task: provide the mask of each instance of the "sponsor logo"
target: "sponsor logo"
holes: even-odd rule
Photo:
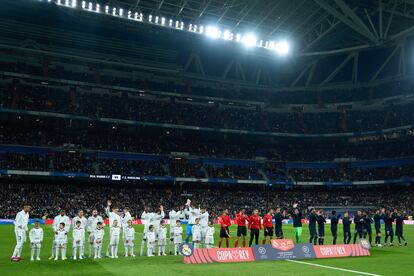
[[[259,247],[258,250],[259,254],[263,255],[266,254],[266,249],[263,247]]]
[[[295,246],[293,240],[289,239],[272,239],[271,242],[272,247],[279,250],[283,251],[287,251],[292,250]]]

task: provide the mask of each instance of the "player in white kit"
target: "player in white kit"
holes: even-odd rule
[[[123,228],[125,230],[123,230],[125,249],[125,257],[129,257],[128,256],[129,253],[131,257],[135,257],[134,252],[134,246],[135,234],[135,230],[132,224],[132,220],[130,220],[127,222],[127,226]]]
[[[118,221],[116,220],[113,221],[112,229],[110,232],[110,241],[111,253],[110,257],[113,258],[118,258],[118,249],[120,238],[121,232],[121,228],[118,224]]]
[[[61,258],[62,260],[66,260],[66,254],[68,239],[68,231],[66,230],[66,226],[64,222],[60,222],[58,229],[55,232],[55,237],[54,241],[55,247],[55,256],[54,261],[58,260],[59,253],[59,249],[61,252]]]
[[[107,203],[107,207],[105,208],[105,212],[107,216],[109,219],[109,224],[110,230],[109,228],[110,235],[111,237],[111,233],[114,226],[114,222],[116,219],[117,223],[117,227],[119,227],[122,231],[121,226],[122,228],[121,222],[121,218],[118,213],[119,209],[114,206],[112,206],[112,211],[110,208],[112,204],[110,200],[108,200]],[[110,252],[110,245],[109,243],[106,252],[106,256],[109,257],[110,257],[109,250]]]
[[[29,237],[31,246],[31,261],[35,261],[35,251],[37,256],[36,259],[38,261],[40,261],[40,256],[41,244],[43,240],[44,235],[43,230],[40,226],[40,225],[39,221],[35,221],[34,226],[30,231],[29,233]]]
[[[77,258],[77,252],[79,248],[79,259],[83,259],[84,244],[85,234],[85,230],[83,227],[82,229],[82,225],[81,221],[76,221],[75,224],[75,226],[72,231],[73,243],[73,260],[76,260]]]
[[[201,243],[201,230],[200,219],[198,218],[195,219],[195,225],[194,223],[192,231],[193,239],[193,244],[195,249],[199,248],[199,246]]]
[[[212,248],[214,244],[214,237],[215,229],[213,224],[211,220],[209,220],[206,234],[205,239],[205,244],[206,248]]]
[[[93,209],[92,212],[92,216],[90,216],[87,220],[87,225],[86,229],[89,234],[88,240],[89,246],[89,257],[92,257],[94,252],[94,242],[95,240],[94,235],[95,231],[97,228],[97,224],[100,222],[103,226],[105,225],[102,216],[98,215],[98,213],[97,209]]]
[[[66,232],[69,232],[70,226],[70,220],[68,216],[66,216],[66,214],[65,210],[61,209],[59,215],[55,216],[52,227],[52,228],[55,233],[59,228],[60,223],[64,223]],[[52,253],[50,258],[48,259],[54,259],[55,257],[56,247],[56,243],[54,239],[52,246]]]
[[[31,208],[30,205],[24,205],[22,210],[19,212],[17,214],[14,222],[15,228],[16,244],[11,260],[15,261],[19,261],[21,258],[21,253],[23,246],[23,245],[26,240],[26,235],[28,230],[28,226],[29,214]]]
[[[200,220],[201,230],[201,244],[202,244],[204,248],[206,244],[205,239],[208,227],[209,215],[209,214],[206,209],[207,208],[201,208],[200,217],[199,215]]]
[[[104,235],[105,235],[105,232],[103,228],[104,224],[102,224],[104,223],[99,221],[94,231],[93,232],[93,236],[94,240],[93,241],[95,254],[94,255],[94,259],[100,259],[101,257],[101,253]]]
[[[162,220],[157,234],[158,238],[158,256],[166,256],[165,249],[167,241],[167,226],[166,228],[165,220]]]
[[[147,256],[149,257],[153,257],[155,252],[156,237],[155,228],[153,225],[150,225],[147,234]]]
[[[122,235],[124,246],[125,251],[124,253],[126,258],[128,255],[128,253],[126,239],[127,233],[126,233],[128,225],[128,222],[132,220],[132,216],[130,213],[130,209],[127,207],[126,206],[123,210],[124,216],[123,214],[122,221],[123,237]]]
[[[181,221],[179,220],[177,220],[173,232],[174,230],[174,255],[177,255],[178,253],[179,246],[183,243],[182,242],[183,229],[181,225]]]
[[[169,247],[170,255],[172,255],[174,246],[174,237],[173,230],[176,225],[176,221],[179,220],[180,220],[185,218],[185,215],[182,210],[178,210],[180,209],[178,208],[175,209],[179,211],[171,210],[169,213]]]

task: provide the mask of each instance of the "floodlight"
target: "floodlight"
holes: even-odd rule
[[[69,6],[69,0],[65,0],[65,5],[68,6]]]
[[[166,20],[163,16],[161,19],[161,25],[165,25],[165,22]]]
[[[119,16],[121,16],[122,18],[123,14],[123,10],[122,7],[119,11]]]
[[[157,15],[155,18],[155,22],[157,25],[159,21],[159,17]]]
[[[215,39],[220,37],[220,30],[216,27],[212,26],[208,26],[206,29],[206,35],[211,38]]]
[[[115,17],[116,13],[116,8],[113,8],[112,11],[112,15],[114,15]]]
[[[77,5],[77,0],[72,0],[72,6],[74,9]]]
[[[183,30],[184,28],[184,22],[181,21],[180,29]]]
[[[256,41],[257,41],[256,37],[252,34],[248,34],[243,37],[243,44],[244,42],[245,46],[250,47],[256,46]]]
[[[86,1],[82,1],[82,8],[85,9],[86,7]]]
[[[109,6],[106,5],[105,8],[105,13],[107,13],[108,15],[109,11]]]
[[[100,5],[98,4],[96,4],[96,9],[95,10],[98,14],[100,11]]]
[[[236,35],[236,41],[239,42],[241,41],[241,36],[238,32]]]
[[[152,22],[152,15],[149,15],[148,19],[149,17],[149,22]]]
[[[205,26],[201,25],[199,31],[201,35],[204,31],[204,27]]]
[[[173,20],[171,18],[169,21],[169,27],[172,27],[173,23]]]
[[[275,44],[275,49],[277,53],[281,55],[285,55],[288,54],[289,50],[289,45],[287,41],[281,41]]]
[[[93,9],[93,5],[92,2],[89,2],[88,7],[89,10],[92,10]]]
[[[196,32],[197,32],[198,26],[196,25],[193,26],[193,31]]]
[[[132,14],[133,13],[129,10],[127,15],[129,19],[131,18]]]

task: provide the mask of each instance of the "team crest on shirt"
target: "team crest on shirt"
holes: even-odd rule
[[[370,249],[371,248],[371,244],[365,239],[364,240],[363,238],[359,240],[359,242],[362,247],[366,249]]]
[[[185,244],[180,245],[179,250],[181,254],[182,255],[186,257],[188,257],[192,256],[194,251],[193,246],[187,243],[183,243]]]

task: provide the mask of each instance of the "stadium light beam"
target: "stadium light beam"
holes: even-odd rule
[[[256,46],[257,40],[257,38],[252,34],[248,34],[243,37],[243,41],[244,45],[250,48],[251,47]]]
[[[276,43],[274,48],[279,55],[287,55],[289,53],[290,47],[288,42],[286,41],[281,41],[277,43]]]
[[[216,39],[220,37],[220,30],[216,27],[212,26],[208,26],[206,29],[206,35],[211,38]]]

